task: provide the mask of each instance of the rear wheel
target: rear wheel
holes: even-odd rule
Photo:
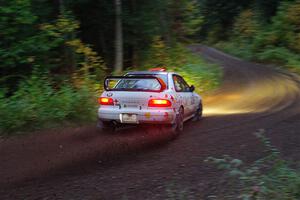
[[[109,121],[105,121],[99,120],[98,123],[97,127],[102,131],[105,132],[114,132],[116,130],[116,126],[113,122]]]
[[[171,125],[171,131],[174,137],[176,137],[181,133],[183,132],[184,125],[183,127],[184,121],[184,111],[182,107],[178,110],[180,111],[176,114],[175,122]]]

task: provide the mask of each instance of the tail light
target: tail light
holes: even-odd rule
[[[148,106],[149,107],[171,107],[172,104],[171,101],[170,101],[166,99],[151,99],[150,101],[149,99]]]
[[[100,97],[98,100],[98,103],[101,105],[114,105],[114,100],[111,98],[104,97]]]

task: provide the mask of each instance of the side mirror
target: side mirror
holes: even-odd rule
[[[193,86],[192,84],[190,87],[190,92],[194,92],[195,88],[194,84]]]

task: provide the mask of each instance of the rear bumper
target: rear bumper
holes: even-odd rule
[[[121,122],[120,118],[121,114],[136,114],[137,116],[138,124],[148,123],[149,124],[171,124],[174,122],[176,114],[174,110],[173,109],[159,110],[139,110],[133,109],[135,110],[128,109],[124,110],[126,109],[119,110],[121,109],[117,109],[105,108],[104,106],[99,108],[98,113],[98,118],[103,121],[114,121],[120,123],[122,123]]]

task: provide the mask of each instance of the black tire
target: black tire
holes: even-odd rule
[[[107,121],[98,120],[98,122],[97,127],[103,132],[114,132],[116,130],[116,126],[113,122]]]
[[[176,116],[176,118],[174,124],[172,124],[170,128],[173,136],[174,136],[175,139],[179,134],[181,134],[183,132],[184,126],[183,127],[184,121],[183,123],[184,119],[184,111],[182,107],[179,110],[179,111]]]
[[[193,120],[194,121],[198,121],[202,118],[203,114],[203,108],[202,103],[200,103],[194,115]]]

